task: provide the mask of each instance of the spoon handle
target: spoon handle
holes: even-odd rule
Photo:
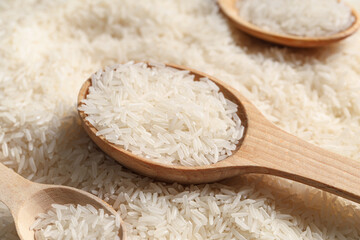
[[[31,194],[34,186],[31,182],[22,177],[11,169],[7,167],[0,163],[0,201],[4,203],[13,213],[17,210],[21,203],[25,202],[29,198],[29,194]]]
[[[243,161],[248,162],[249,168],[247,172],[252,172],[269,174],[278,176],[297,181],[329,192],[356,202],[360,202],[360,161],[356,161],[322,149],[281,130],[272,124],[258,121],[253,128],[249,129],[247,138],[242,147],[243,151],[238,155],[237,160],[238,165],[245,165]]]

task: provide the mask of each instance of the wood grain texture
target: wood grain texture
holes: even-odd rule
[[[160,180],[171,182],[178,182],[186,184],[214,182],[240,174],[253,173],[260,173],[274,175],[304,183],[360,203],[360,162],[330,152],[310,144],[280,129],[266,119],[257,108],[238,92],[226,84],[210,76],[192,69],[176,65],[168,64],[168,66],[183,70],[187,70],[197,78],[207,77],[219,86],[225,97],[240,105],[238,114],[246,128],[244,136],[233,155],[215,164],[195,167],[178,166],[158,163],[133,154],[116,145],[109,142],[101,136],[96,136],[97,129],[89,123],[84,112],[79,111],[79,115],[85,130],[91,138],[102,150],[124,166],[138,173]],[[78,96],[78,106],[82,105],[81,101],[85,98],[92,81],[88,79],[83,85]]]
[[[330,36],[318,37],[304,37],[298,36],[288,35],[267,31],[242,19],[239,15],[236,5],[237,0],[218,0],[218,4],[223,13],[232,21],[237,28],[244,32],[248,34],[266,41],[292,47],[303,47],[301,48],[319,47],[331,44],[332,43],[337,42],[351,35],[357,31],[360,26],[360,22],[359,15],[356,10],[352,7],[352,14],[355,19],[354,23],[348,28],[340,32]]]
[[[83,205],[90,204],[98,209],[102,208],[106,211],[104,213],[113,214],[117,213],[108,204],[91,194],[74,188],[63,186],[39,184],[26,180],[12,170],[0,163],[0,201],[4,203],[10,210],[14,220],[19,237],[22,240],[34,240],[34,231],[30,231],[30,226],[34,223],[36,216],[40,213],[46,213],[51,208],[51,204],[79,204]],[[126,240],[126,234],[122,221],[119,235],[122,240]]]

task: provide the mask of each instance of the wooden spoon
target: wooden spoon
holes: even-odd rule
[[[271,42],[288,46],[295,47],[304,47],[304,48],[324,46],[341,40],[351,35],[356,32],[360,25],[359,15],[356,10],[352,7],[352,15],[354,16],[355,20],[352,25],[348,28],[342,31],[335,34],[329,36],[319,37],[305,37],[292,35],[288,35],[267,31],[257,26],[246,21],[239,16],[239,11],[236,5],[237,0],[218,0],[218,3],[223,13],[234,23],[236,27],[252,36]]]
[[[29,229],[35,221],[35,219],[39,213],[45,213],[50,210],[52,204],[78,204],[83,205],[90,204],[98,209],[104,209],[105,213],[113,215],[116,214],[115,210],[102,200],[89,193],[70,187],[53,185],[49,185],[34,183],[22,177],[0,163],[0,201],[4,203],[9,208],[14,219],[18,235],[21,240],[35,240],[34,231]],[[123,223],[121,219],[121,226],[119,232],[119,236],[121,240],[126,239],[126,236]]]
[[[192,167],[163,164],[135,155],[119,146],[110,143],[101,136],[96,136],[97,129],[85,119],[86,115],[83,111],[79,111],[80,119],[85,130],[94,142],[106,153],[123,165],[136,172],[162,181],[190,184],[213,182],[245,173],[258,173],[274,175],[301,182],[360,203],[360,162],[347,158],[312,145],[280,129],[266,119],[257,108],[238,92],[226,84],[212,77],[198,71],[177,65],[168,64],[166,65],[181,70],[187,70],[195,76],[195,80],[206,77],[216,83],[225,97],[238,105],[238,114],[245,128],[244,136],[236,149],[231,156],[214,164]],[[86,98],[91,82],[89,78],[83,85],[78,96],[78,106],[82,105],[81,101]]]

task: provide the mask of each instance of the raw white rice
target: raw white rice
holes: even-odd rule
[[[197,239],[223,239],[329,240],[341,239],[360,240],[360,206],[312,188],[273,177],[266,177],[258,175],[244,176],[219,184],[187,186],[157,182],[130,172],[98,150],[82,129],[77,115],[76,98],[81,85],[88,76],[102,67],[131,59],[174,63],[198,69],[226,82],[250,99],[269,119],[282,128],[306,140],[332,151],[360,161],[360,32],[339,43],[323,49],[301,50],[272,46],[249,37],[233,28],[219,11],[215,0],[185,0],[179,1],[149,0],[97,0],[49,1],[27,0],[1,0],[0,5],[0,161],[25,177],[36,182],[72,186],[89,192],[105,200],[118,211],[125,222],[130,239]],[[9,210],[0,205],[0,240],[19,240]],[[348,0],[355,6],[360,10],[360,0]],[[30,156],[35,161],[36,173],[30,166]],[[195,209],[204,215],[207,221],[200,216],[191,214]],[[25,132],[22,138],[12,138],[13,134]],[[3,147],[6,143],[8,156],[4,156]],[[25,129],[30,132],[31,140],[27,139]],[[55,141],[54,148],[49,147]]]
[[[108,67],[93,74],[91,78],[92,85],[89,89],[89,93],[83,101],[79,109],[87,114],[86,120],[90,122],[98,131],[96,136],[104,136],[108,141],[120,146],[136,154],[152,160],[164,163],[191,166],[205,165],[215,163],[230,156],[243,135],[244,129],[237,114],[237,105],[224,97],[216,84],[204,77],[195,82],[193,75],[186,71],[182,71],[159,64],[150,67],[145,63],[130,63]]]
[[[355,19],[351,12],[351,8],[342,1],[334,0],[238,0],[237,5],[240,17],[247,21],[264,29],[265,30],[277,33],[311,37],[328,36],[339,32],[346,29],[351,26]]]
[[[91,205],[76,205],[70,204],[66,205],[52,204],[52,208],[46,213],[39,214],[30,229],[35,231],[35,240],[61,240],[65,239],[82,240],[120,240],[119,234],[120,224],[120,215],[110,215],[104,213],[104,209],[97,209]]]

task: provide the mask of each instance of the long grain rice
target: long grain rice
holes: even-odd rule
[[[240,17],[249,22],[267,31],[283,34],[312,37],[322,37],[332,35],[350,27],[355,20],[355,18],[352,14],[350,7],[343,2],[345,1],[331,0],[237,0],[237,5]]]
[[[160,65],[149,66],[145,63],[136,63],[130,62],[125,64],[111,66],[92,74],[89,92],[78,109],[87,114],[86,119],[98,130],[96,136],[102,136],[108,141],[131,151],[136,154],[162,163],[192,166],[212,164],[224,159],[232,154],[243,135],[244,129],[237,114],[238,106],[229,100],[225,99],[218,86],[206,78],[202,78],[198,81],[194,81],[194,75],[173,68]]]
[[[66,239],[89,240],[93,239],[112,240],[120,240],[119,234],[120,224],[120,218],[118,214],[116,216],[105,214],[103,209],[96,209],[90,205],[83,206],[81,205],[68,205],[52,204],[52,208],[46,213],[39,214],[29,230],[35,230],[35,240],[59,240]]]
[[[186,0],[182,1],[144,0],[135,1],[129,0],[37,1],[5,0],[0,3],[0,161],[29,179],[37,182],[72,186],[95,194],[114,206],[126,223],[129,236],[133,239],[290,239],[286,234],[292,231],[294,239],[360,239],[360,210],[358,204],[347,202],[319,190],[273,177],[256,176],[245,176],[232,180],[225,185],[217,184],[187,186],[157,182],[134,174],[107,157],[92,143],[79,124],[75,103],[79,88],[87,77],[101,67],[132,59],[175,63],[198,69],[226,82],[250,99],[269,119],[282,128],[306,140],[332,151],[360,160],[360,71],[360,32],[342,42],[323,49],[297,50],[269,45],[251,38],[232,27],[218,10],[215,0]],[[16,230],[8,209],[0,205],[0,239],[17,240]],[[209,220],[203,225],[196,224],[190,214],[196,209]],[[24,132],[26,128],[32,137],[11,138],[13,133]],[[37,171],[30,168],[29,157],[34,159]],[[351,0],[352,4],[360,11],[359,0]],[[7,145],[8,155],[4,157],[3,142]],[[56,143],[52,151],[48,151],[52,141]],[[154,222],[147,221],[148,216],[153,217]]]

